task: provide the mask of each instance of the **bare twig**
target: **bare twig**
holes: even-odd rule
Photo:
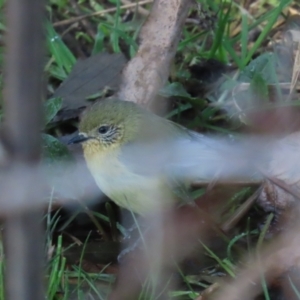
[[[108,9],[99,11],[81,16],[75,17],[70,19],[57,22],[56,21],[53,25],[54,27],[58,27],[71,24],[75,22],[77,22],[83,20],[83,19],[95,16],[100,16],[104,15],[108,13],[114,12],[118,9],[116,7]],[[120,9],[127,9],[142,5],[148,4],[153,2],[153,0],[143,0],[145,1],[135,2],[137,3],[132,3],[120,6]]]
[[[93,27],[90,23],[89,20],[83,19],[82,19],[80,23],[84,26],[88,34],[92,37],[93,37],[97,34],[96,33]],[[71,0],[70,3],[76,13],[79,14],[81,13],[78,3],[78,1]]]
[[[135,5],[137,6],[137,11],[142,15],[146,16],[150,13],[149,12],[148,10],[143,8],[143,7]],[[127,0],[121,0],[121,1],[124,5],[133,4],[131,1]],[[134,2],[135,4],[137,3],[135,2]]]

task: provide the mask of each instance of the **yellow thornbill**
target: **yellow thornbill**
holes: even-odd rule
[[[174,193],[174,188],[185,189],[197,177],[213,177],[224,161],[223,157],[228,145],[224,141],[218,142],[191,131],[177,124],[156,115],[131,102],[114,99],[106,99],[96,103],[86,110],[82,117],[79,127],[79,134],[69,142],[72,143],[82,143],[85,160],[90,171],[100,189],[117,204],[136,213],[144,215],[165,209],[175,204],[178,199]]]

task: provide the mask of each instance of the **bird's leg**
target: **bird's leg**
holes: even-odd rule
[[[140,234],[139,235],[135,240],[134,242],[126,246],[120,253],[117,258],[119,263],[123,263],[124,259],[125,256],[139,248],[141,248],[143,245],[143,236],[140,236],[147,233],[151,227],[151,226],[146,227],[146,229],[141,232],[140,224],[135,223],[128,231],[131,231],[128,236],[123,239],[129,240],[132,238],[131,233],[136,230],[138,230]]]
[[[130,228],[125,228],[123,231],[123,236],[124,240],[129,240],[131,237],[132,232],[137,229],[137,225],[135,222],[134,224],[129,227]]]
[[[139,237],[135,242],[130,245],[125,247],[119,254],[117,258],[118,261],[121,265],[124,261],[124,258],[130,253],[134,251],[139,247],[141,246],[141,238]]]
[[[124,262],[124,257],[133,252],[136,253],[138,252],[141,253],[147,252],[149,248],[153,248],[153,237],[155,237],[155,243],[160,245],[161,241],[157,241],[158,237],[162,238],[164,225],[163,224],[165,221],[164,216],[166,212],[156,211],[155,213],[147,216],[143,216],[142,218],[137,219],[135,215],[132,212],[132,216],[134,220],[135,225],[132,231],[136,231],[130,242],[127,240],[124,248],[118,256],[118,262],[120,263]]]
[[[118,256],[118,262],[121,263],[124,261],[124,257],[135,250],[135,249],[139,247],[141,243],[142,235],[146,232],[147,228],[147,226],[143,223],[145,222],[140,222],[138,218],[132,211],[126,210],[122,212],[122,222],[124,226],[125,224],[126,229],[123,235],[123,249]]]

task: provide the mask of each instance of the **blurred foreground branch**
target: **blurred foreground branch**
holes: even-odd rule
[[[8,0],[7,21],[8,33],[7,38],[5,84],[5,118],[4,131],[7,150],[10,158],[7,164],[8,170],[13,170],[21,165],[27,166],[38,164],[40,157],[40,150],[41,106],[43,43],[43,32],[44,2],[39,0]],[[6,215],[5,228],[6,281],[6,300],[39,300],[44,298],[43,285],[43,240],[41,217],[40,211],[36,207],[32,211],[12,212]],[[11,178],[1,191],[1,203],[15,202],[19,203],[24,202],[28,207],[40,193],[40,186],[35,180],[31,181],[27,176],[18,179],[26,186],[22,193],[15,193],[18,189],[18,181],[16,177]],[[9,178],[9,173],[6,168],[4,177]]]

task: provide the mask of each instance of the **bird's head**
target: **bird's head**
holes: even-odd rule
[[[82,143],[84,148],[91,147],[98,151],[104,151],[107,149],[114,149],[119,147],[134,140],[138,134],[140,125],[145,118],[143,115],[148,113],[136,104],[131,102],[114,99],[106,99],[96,103],[87,109],[83,114],[80,122],[78,135],[71,139],[69,143]]]

